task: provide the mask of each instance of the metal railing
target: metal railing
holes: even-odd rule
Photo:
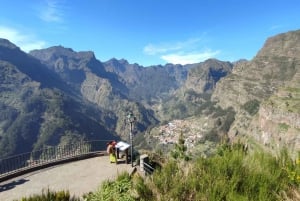
[[[82,157],[94,154],[105,151],[108,140],[99,140],[95,141],[86,141],[80,142],[73,144],[62,146],[51,147],[32,152],[25,153],[1,159],[0,160],[0,179],[14,174],[28,170],[61,162]]]
[[[155,169],[155,168],[150,165],[149,163],[145,162],[143,164],[143,168],[146,175],[150,175],[153,174],[153,173]]]

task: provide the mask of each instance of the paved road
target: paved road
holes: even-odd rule
[[[7,201],[18,200],[25,196],[41,193],[43,189],[48,189],[56,191],[61,190],[69,190],[71,195],[81,196],[86,193],[96,190],[102,182],[108,179],[114,179],[119,174],[125,171],[131,173],[133,169],[130,164],[123,163],[116,165],[109,162],[108,156],[98,156],[100,157],[91,158],[59,165],[33,172],[7,181],[0,183],[0,201]]]

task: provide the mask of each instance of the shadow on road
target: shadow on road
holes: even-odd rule
[[[18,179],[20,180],[15,180],[3,185],[0,185],[0,192],[6,191],[12,189],[18,185],[25,184],[23,183],[30,181],[26,179]]]

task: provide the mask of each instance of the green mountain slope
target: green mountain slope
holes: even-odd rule
[[[109,130],[109,126],[104,127],[105,123],[114,120],[109,118],[109,115],[103,115],[102,112],[91,104],[75,97],[64,82],[55,74],[37,60],[25,54],[18,48],[6,40],[0,39],[0,106],[1,110],[0,117],[0,157],[9,155],[27,152],[44,147],[69,143],[79,140],[94,139],[107,139],[118,138],[114,134],[114,130]]]
[[[294,153],[300,150],[299,125],[300,120],[299,105],[299,93],[300,52],[300,31],[293,31],[282,34],[269,38],[253,60],[236,65],[231,75],[222,80],[218,83],[215,91],[213,94],[212,99],[217,102],[222,108],[233,107],[237,113],[235,120],[228,134],[232,140],[243,139],[250,144],[254,142],[260,144],[264,147],[275,151],[284,146],[288,147]]]

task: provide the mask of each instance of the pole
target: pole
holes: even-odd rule
[[[132,130],[133,130],[132,126],[133,128],[133,123],[134,123],[136,119],[134,115],[131,113],[129,113],[127,117],[130,124],[130,143],[131,147],[130,145],[131,149],[131,165],[133,168],[133,135]]]
[[[132,123],[134,122],[130,122],[130,134],[131,148],[131,165],[133,168],[133,143],[132,128]]]

